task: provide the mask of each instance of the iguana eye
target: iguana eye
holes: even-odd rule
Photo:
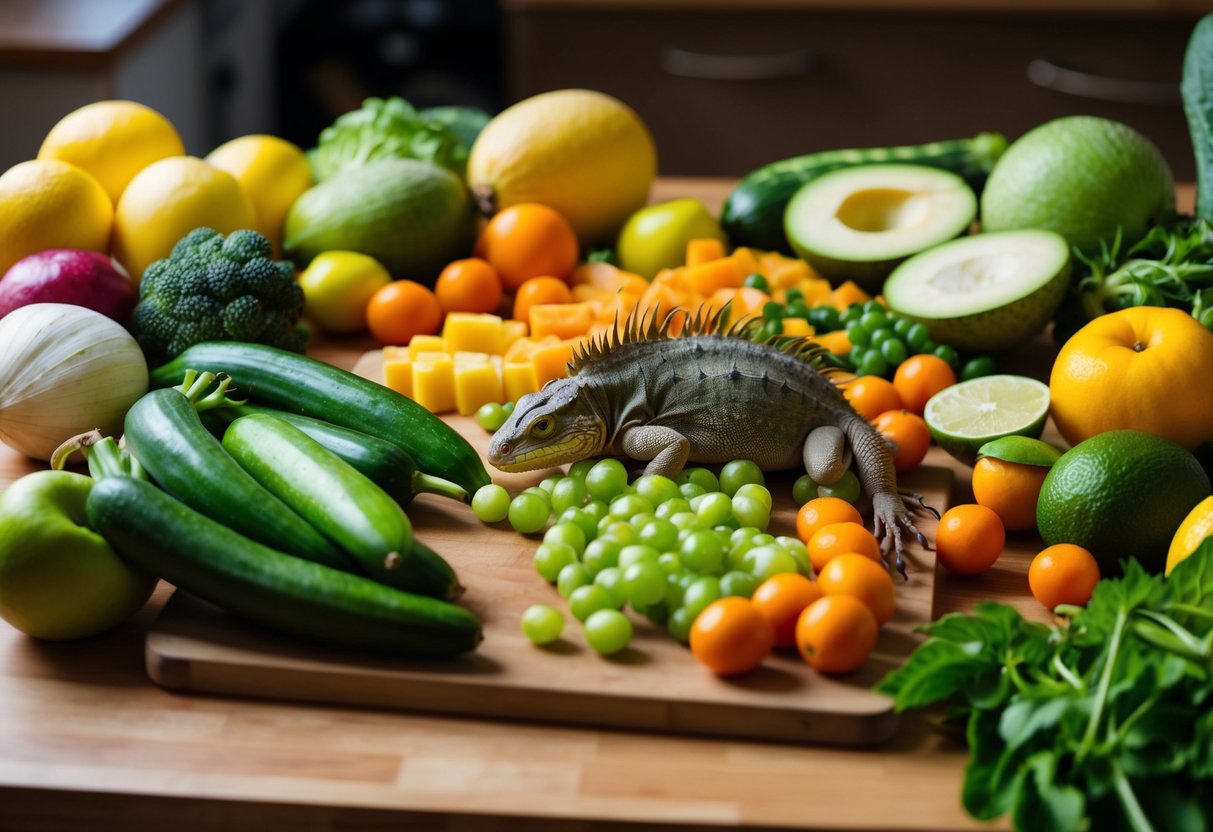
[[[536,438],[545,438],[553,432],[554,428],[554,422],[551,418],[545,417],[536,421],[532,427],[531,432]]]

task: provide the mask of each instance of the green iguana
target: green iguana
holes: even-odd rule
[[[549,382],[538,392],[522,396],[506,423],[496,432],[488,450],[488,461],[500,470],[519,473],[605,454],[647,462],[645,473],[675,477],[687,463],[721,463],[740,458],[752,460],[766,472],[802,466],[817,483],[836,482],[855,461],[861,483],[872,501],[875,533],[886,559],[893,549],[897,568],[904,576],[903,529],[927,545],[897,489],[892,454],[886,439],[852,408],[825,370],[813,365],[825,350],[803,338],[779,337],[762,344],[749,338],[757,319],[723,327],[724,311],[690,316],[678,309],[658,321],[656,311],[647,316],[630,316],[621,329],[617,326],[577,350],[569,366],[569,376]],[[685,326],[676,338],[667,333],[676,315],[684,316]]]

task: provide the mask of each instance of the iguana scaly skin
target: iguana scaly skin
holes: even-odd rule
[[[549,382],[542,390],[522,397],[506,423],[495,434],[488,451],[489,462],[503,471],[518,472],[554,466],[604,454],[645,461],[645,473],[675,477],[687,463],[722,463],[737,459],[751,459],[765,471],[789,469],[803,464],[817,483],[834,483],[850,466],[852,454],[860,480],[873,505],[875,534],[886,557],[895,551],[897,568],[904,573],[902,531],[910,532],[926,545],[897,489],[892,454],[886,440],[850,406],[837,386],[811,363],[823,351],[803,339],[781,338],[762,344],[748,338],[754,323],[743,323],[720,332],[721,313],[685,318],[686,312],[675,312],[663,319],[634,317],[580,349],[569,366],[570,376]],[[686,320],[680,336],[669,337],[667,331],[677,314]]]

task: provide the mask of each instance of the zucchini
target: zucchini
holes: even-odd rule
[[[471,493],[491,481],[477,450],[447,424],[410,399],[376,383],[317,360],[260,344],[233,342],[205,342],[191,346],[168,363],[156,368],[151,375],[152,387],[169,387],[180,384],[186,369],[228,373],[237,385],[256,402],[368,433],[397,445],[414,459],[421,471],[453,481]]]
[[[380,487],[294,426],[269,414],[251,414],[234,420],[224,433],[221,445],[252,477],[358,562],[370,577],[390,585],[411,553],[413,542],[412,525],[401,507]]]
[[[258,405],[245,404],[238,407],[219,408],[204,414],[204,425],[211,419],[222,419],[224,425],[244,415],[258,413],[275,416],[293,425],[377,484],[400,504],[407,505],[419,493],[432,493],[466,503],[470,500],[469,492],[453,482],[421,472],[411,457],[396,445],[363,432],[331,424],[323,420]]]
[[[303,518],[262,486],[237,463],[205,428],[192,402],[179,390],[163,389],[144,394],[126,413],[123,438],[129,451],[163,489],[197,511],[273,548],[337,569],[351,569],[351,562]]]
[[[721,222],[733,245],[776,251],[791,255],[795,253],[784,232],[784,215],[787,204],[802,185],[825,173],[843,168],[869,164],[900,163],[921,165],[944,169],[960,175],[978,195],[986,177],[1007,146],[1006,138],[996,133],[983,133],[973,138],[934,142],[922,145],[822,151],[774,162],[748,173],[730,194],[723,207]]]
[[[1181,91],[1195,157],[1197,186],[1195,212],[1198,217],[1213,222],[1213,15],[1206,15],[1196,25],[1186,47],[1181,85]]]
[[[448,656],[472,650],[482,638],[478,619],[469,610],[437,599],[407,593],[354,574],[339,571],[268,548],[200,514],[154,486],[129,477],[110,477],[95,483],[86,504],[89,526],[102,535],[124,558],[188,592],[247,619],[279,631],[339,647],[386,653],[431,657]]]
[[[444,558],[419,539],[414,539],[413,548],[407,561],[396,578],[395,584],[398,588],[411,592],[449,600],[459,597],[464,591],[458,580],[456,572]]]

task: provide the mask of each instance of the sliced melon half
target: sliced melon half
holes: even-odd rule
[[[796,252],[835,284],[850,279],[872,292],[879,292],[885,276],[899,263],[914,254],[965,233],[977,214],[977,198],[962,178],[950,172],[924,166],[904,164],[874,164],[838,170],[818,177],[802,186],[789,202],[784,218],[786,234]]]
[[[1065,295],[1070,274],[1070,248],[1062,236],[1042,229],[980,234],[949,242],[904,261],[889,277],[883,291],[890,309],[926,324],[934,340],[951,345],[960,351],[1002,351],[1028,340],[1045,327]]]

